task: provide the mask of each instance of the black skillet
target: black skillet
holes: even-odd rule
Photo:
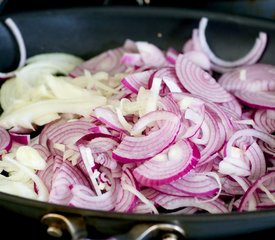
[[[267,32],[269,39],[268,46],[261,62],[275,64],[275,22],[271,21],[200,11],[194,11],[182,9],[158,8],[89,7],[85,8],[63,9],[17,13],[10,15],[2,16],[0,26],[0,71],[6,71],[14,67],[18,58],[18,50],[13,38],[3,23],[5,17],[12,17],[22,32],[26,44],[28,56],[48,52],[65,52],[75,54],[82,57],[87,58],[106,49],[119,46],[128,38],[135,40],[143,40],[151,42],[164,49],[172,46],[180,50],[183,44],[191,35],[192,29],[198,26],[199,19],[204,16],[210,19],[207,34],[211,46],[218,55],[226,59],[235,59],[246,53],[252,46],[259,31]],[[223,214],[218,215],[204,214],[190,216],[178,215],[145,215],[125,214],[109,212],[93,211],[39,202],[0,193],[0,208],[11,212],[40,221],[49,226],[48,231],[55,236],[61,235],[61,229],[68,231],[75,240],[88,236],[94,239],[100,239],[115,236],[119,239],[148,239],[148,236],[158,236],[159,240],[165,234],[176,239],[190,238],[219,237],[259,231],[275,227],[275,210],[260,211],[256,212]]]

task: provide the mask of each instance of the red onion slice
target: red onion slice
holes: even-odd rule
[[[185,192],[185,193],[195,197],[207,197],[212,196],[217,193],[220,189],[219,183],[213,178],[211,174],[206,172],[202,173],[196,173],[192,171],[193,172],[191,172],[180,179],[176,181],[171,183],[171,185],[180,191]]]
[[[7,152],[11,149],[12,145],[12,140],[10,135],[7,130],[1,127],[0,128],[0,155],[5,152]]]
[[[133,127],[133,131],[140,131],[149,123],[154,119],[158,120],[162,119],[164,122],[160,129],[153,132],[146,136],[134,137],[130,136],[126,136],[119,145],[113,152],[112,157],[118,161],[125,163],[130,162],[143,161],[149,159],[153,157],[157,154],[161,152],[173,143],[178,132],[180,124],[180,120],[178,116],[173,113],[164,111],[157,111],[155,112],[151,112],[143,116]]]
[[[136,45],[139,52],[143,61],[146,66],[155,67],[161,67],[165,65],[166,61],[165,57],[163,53],[159,48],[154,45],[150,43],[144,42],[136,42]]]
[[[63,159],[59,156],[49,156],[47,159],[47,165],[46,169],[37,171],[37,174],[41,179],[44,183],[48,190],[49,191],[51,190],[53,178],[54,178],[55,174],[63,163]]]
[[[127,53],[123,53],[121,60],[121,63],[128,66],[142,66],[143,64],[143,62],[140,54],[136,53],[131,53],[125,52]]]
[[[244,190],[240,185],[239,183],[238,183],[233,179],[229,176],[224,176],[221,178],[222,188],[223,192],[229,194],[233,196],[239,195],[243,195],[245,191]]]
[[[116,205],[117,199],[117,195],[120,189],[120,187],[119,180],[112,180],[112,185],[110,189],[101,195],[99,196],[95,196],[93,191],[89,188],[83,185],[74,185],[71,190],[73,195],[72,199],[70,200],[69,205],[76,207],[89,209],[98,210],[102,210],[109,211],[114,209]]]
[[[52,181],[51,191],[50,192],[48,201],[52,203],[67,205],[68,204],[72,197],[71,189],[74,185],[78,185],[78,184],[90,187],[90,185],[87,179],[80,170],[72,166],[68,161],[64,161],[61,166],[56,172]]]
[[[191,61],[195,64],[202,68],[202,69],[210,71],[211,65],[209,58],[208,59],[207,55],[200,51],[190,51],[186,53],[183,56],[187,58],[187,59]]]
[[[254,115],[254,119],[255,123],[261,130],[272,134],[274,131],[275,133],[275,115],[272,119],[272,116],[269,117],[268,112],[266,110],[262,109],[258,109],[255,113]],[[272,111],[271,109],[270,111]]]
[[[135,206],[136,201],[137,199],[135,195],[131,192],[128,191],[124,189],[124,187],[126,184],[131,186],[135,188],[137,188],[134,177],[133,176],[129,169],[127,169],[123,171],[121,178],[121,187],[122,187],[119,192],[118,192],[116,205],[114,210],[120,212],[131,212]]]
[[[145,87],[143,88],[148,89],[148,83],[150,78],[155,71],[156,70],[148,70],[146,71],[133,73],[128,75],[123,78],[121,82],[123,85],[134,93],[138,93],[138,91],[140,87]]]
[[[238,138],[245,137],[254,137],[259,139],[267,143],[270,147],[274,149],[275,147],[275,141],[274,136],[267,134],[267,133],[252,129],[243,129],[245,130],[240,130],[235,132],[229,140],[226,146],[226,154],[227,156],[230,152],[230,150],[234,143]]]
[[[266,164],[265,157],[263,152],[259,146],[255,141],[247,150],[245,153],[245,155],[249,160],[251,164],[251,174],[249,178],[250,179],[256,180],[257,179],[264,175],[266,172]]]
[[[28,134],[21,134],[10,132],[10,134],[12,141],[16,142],[20,144],[26,145],[30,144],[30,135]]]
[[[178,179],[186,174],[195,167],[197,163],[200,156],[200,153],[196,146],[190,142],[186,141],[180,141],[175,144],[171,146],[168,150],[167,154],[162,153],[165,157],[156,156],[140,165],[134,169],[133,173],[138,182],[145,186],[156,186],[169,183],[173,181]]]
[[[229,93],[220,86],[212,76],[190,61],[183,55],[179,55],[176,62],[176,72],[179,79],[184,88],[188,90],[190,93],[198,95],[203,97],[211,101],[219,103],[231,101],[233,97]]]
[[[217,181],[210,174],[209,176],[207,172],[200,173],[196,173],[192,171],[190,171],[190,172],[179,179],[168,184],[163,185],[159,186],[154,186],[154,189],[156,189],[161,192],[171,195],[178,196],[184,196],[203,197],[203,198],[212,196],[216,194],[221,188],[221,187]]]
[[[79,139],[89,133],[89,128],[91,127],[91,123],[87,121],[81,120],[76,120],[78,121],[66,122],[62,124],[57,123],[53,128],[46,130],[45,131],[43,135],[41,137],[41,143],[45,141],[45,137],[49,137],[46,141],[46,143],[50,150],[53,154],[61,154],[56,147],[56,144],[60,144],[64,146],[65,149],[68,145],[70,147],[69,148],[75,144]],[[74,149],[78,149],[75,146]]]
[[[240,67],[237,69],[224,74],[217,80],[223,88],[224,87],[227,91],[233,92],[237,90],[241,90],[257,92],[260,91],[275,91],[275,68],[273,65],[263,64],[252,64],[254,65]]]
[[[244,211],[247,203],[249,201],[256,190],[258,188],[266,181],[267,181],[275,177],[275,172],[271,172],[267,174],[258,179],[250,186],[241,199],[240,205],[238,211],[240,212]]]
[[[233,100],[227,102],[221,103],[221,107],[222,106],[226,109],[228,109],[232,111],[237,114],[238,117],[241,117],[242,113],[242,107],[240,103],[235,99],[231,99]]]
[[[203,17],[200,21],[199,26],[199,38],[202,49],[208,56],[213,63],[218,66],[230,68],[235,67],[242,65],[244,65],[248,63],[251,64],[255,63],[261,56],[262,55],[267,43],[267,37],[266,33],[261,32],[259,33],[259,37],[257,38],[253,47],[248,54],[241,58],[237,60],[233,61],[226,61],[219,58],[213,53],[208,44],[206,38],[205,31],[208,23],[208,19]]]
[[[123,72],[128,68],[125,65],[121,64],[121,56],[122,58],[124,52],[123,48],[117,48],[115,49],[109,50],[94,57],[83,63],[70,73],[70,76],[75,77],[80,76],[84,74],[84,70],[91,71],[89,72],[94,73],[102,71],[106,72],[112,75]]]
[[[241,91],[235,91],[234,94],[238,99],[246,105],[251,107],[254,108],[274,109],[275,109],[275,91],[271,92],[261,92]]]
[[[192,38],[188,40],[184,43],[184,44],[182,48],[182,52],[185,53],[190,52],[188,51],[193,51],[194,49],[193,39]]]
[[[225,204],[221,200],[217,200],[210,202],[201,202],[196,199],[197,198],[191,197],[183,197],[171,196],[163,194],[160,194],[156,199],[156,203],[166,209],[171,210],[186,207],[195,207],[213,214],[227,213],[228,211]]]
[[[169,48],[168,49],[166,53],[166,60],[171,64],[175,65],[177,57],[178,57],[179,53],[177,50],[171,47]]]
[[[108,127],[109,127],[117,131],[122,132],[126,132],[126,130],[122,125],[119,120],[117,114],[112,111],[111,109],[104,107],[99,107],[95,109],[94,112],[96,118],[103,123]]]

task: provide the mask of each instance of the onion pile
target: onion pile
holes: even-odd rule
[[[185,43],[182,53],[171,47],[166,52],[151,43],[138,41],[126,40],[123,46],[109,50],[86,61],[80,59],[74,56],[54,53],[36,56],[28,60],[26,65],[16,71],[14,77],[4,82],[1,88],[1,103],[4,111],[0,117],[1,153],[0,170],[0,191],[52,203],[88,209],[132,213],[154,213],[193,214],[197,212],[221,213],[251,211],[275,207],[275,101],[275,66],[256,63],[265,51],[267,35],[261,32],[251,51],[243,58],[230,62],[216,57],[208,45],[205,34],[208,19],[203,18],[193,33],[192,38]],[[218,80],[213,77],[212,72],[222,73]],[[56,76],[58,72],[66,76]],[[11,94],[11,89],[18,90]]]

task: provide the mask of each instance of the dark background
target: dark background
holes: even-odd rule
[[[275,0],[147,0],[151,3],[146,5],[145,0],[144,1],[143,7],[158,6],[168,6],[189,8],[202,9],[209,9],[213,11],[225,12],[233,14],[237,14],[248,15],[258,17],[262,17],[271,19],[275,19]],[[21,10],[28,11],[35,10],[43,8],[61,8],[66,7],[89,6],[107,6],[105,5],[113,6],[124,5],[139,6],[138,2],[143,0],[66,0],[38,0],[34,1],[28,0],[2,0],[3,2],[2,6],[0,6],[0,11],[6,12],[23,11]]]

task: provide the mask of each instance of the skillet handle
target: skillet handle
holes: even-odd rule
[[[66,216],[54,213],[51,213],[44,215],[41,220],[42,223],[48,226],[47,231],[47,233],[53,237],[57,237],[58,238],[62,237],[65,230],[68,231],[72,238],[72,240],[77,240],[86,239],[88,233],[87,231],[85,222],[83,218],[79,216]]]
[[[121,240],[127,239],[144,240],[154,239],[165,240],[182,240],[186,239],[186,232],[179,226],[175,224],[171,223],[159,223],[155,224],[139,224],[133,227],[127,234],[122,236],[118,236],[114,239]]]
[[[171,223],[159,223],[155,224],[139,224],[135,226],[128,232],[124,234],[115,236],[108,240],[129,240],[127,239],[136,240],[147,240],[151,239],[168,240],[181,240],[186,239],[186,234],[184,230],[179,226],[175,224]],[[42,223],[48,226],[47,233],[54,237],[62,237],[63,233],[65,230],[69,232],[71,236],[72,240],[88,240],[88,234],[85,222],[83,218],[79,216],[66,216],[54,213],[50,213],[43,216],[41,220]]]

